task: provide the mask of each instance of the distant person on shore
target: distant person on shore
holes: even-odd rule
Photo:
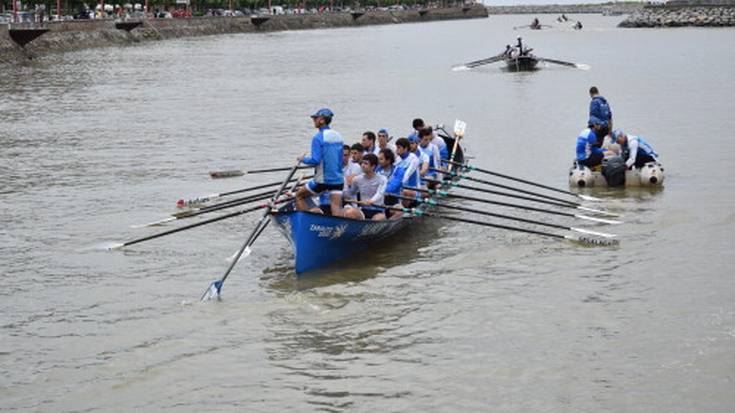
[[[621,154],[625,159],[627,156],[626,167],[631,170],[634,165],[637,169],[643,167],[646,163],[657,161],[658,154],[653,149],[651,145],[646,142],[643,138],[635,135],[629,135],[620,130],[614,130],[611,135],[614,142],[620,145],[621,150]]]
[[[296,192],[295,209],[303,211],[309,209],[306,199],[324,192],[328,192],[330,201],[332,216],[342,216],[342,192],[344,184],[344,178],[342,172],[342,160],[343,140],[340,134],[329,127],[334,115],[330,109],[324,108],[319,110],[311,116],[314,126],[319,131],[312,137],[310,154],[300,156],[296,159],[303,164],[315,166],[315,176]]]
[[[595,118],[602,122],[600,131],[601,137],[599,144],[602,145],[605,136],[607,136],[612,128],[612,113],[611,108],[608,102],[604,97],[600,95],[598,88],[596,86],[592,86],[589,90],[591,100],[589,108],[589,118]]]
[[[598,145],[599,135],[602,128],[602,121],[595,117],[591,117],[588,122],[588,128],[581,131],[576,141],[576,161],[578,165],[586,166],[592,169],[601,164],[605,155],[610,153],[605,151]]]

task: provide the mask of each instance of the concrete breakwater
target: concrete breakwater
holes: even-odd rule
[[[646,7],[632,14],[619,24],[618,27],[636,28],[649,27],[674,27],[689,26],[716,27],[735,26],[735,6],[730,5],[718,6],[683,6],[676,6]]]
[[[14,63],[50,53],[64,52],[96,47],[130,44],[134,42],[151,41],[183,37],[222,34],[348,27],[385,24],[414,23],[458,19],[483,18],[488,16],[487,10],[482,4],[462,7],[420,9],[422,10],[368,11],[361,13],[336,13],[264,16],[260,17],[208,17],[173,19],[143,19],[141,25],[129,31],[125,30],[111,20],[81,20],[54,22],[47,22],[43,27],[50,30],[22,48],[11,39],[8,26],[0,27],[0,63]]]

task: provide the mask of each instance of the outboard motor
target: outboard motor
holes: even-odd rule
[[[659,163],[655,162],[647,162],[640,170],[640,180],[642,186],[658,186],[663,184],[664,178],[663,169]]]
[[[609,187],[616,187],[625,185],[626,164],[623,158],[619,156],[611,156],[603,159],[602,164],[602,174],[606,180]]]
[[[570,186],[583,187],[589,187],[593,186],[594,178],[591,170],[587,167],[582,165],[578,165],[575,161],[569,173],[569,182]]]

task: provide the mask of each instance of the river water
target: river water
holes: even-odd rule
[[[732,29],[616,29],[619,18],[583,15],[584,30],[511,30],[533,16],[492,16],[488,19],[329,30],[203,37],[46,56],[21,66],[2,66],[0,81],[0,410],[13,411],[493,411],[730,412],[735,404],[735,280],[732,275],[735,185],[729,175],[735,153],[730,99],[735,95],[735,37]],[[290,245],[274,228],[267,229],[227,281],[221,302],[197,302],[202,291],[227,268],[226,258],[238,248],[259,217],[251,214],[110,253],[89,246],[155,232],[130,226],[165,217],[177,200],[282,179],[282,173],[216,181],[208,179],[208,170],[286,166],[307,149],[312,130],[308,114],[325,105],[336,111],[334,126],[351,143],[365,130],[387,127],[396,137],[406,133],[414,116],[451,125],[456,117],[468,122],[465,146],[475,165],[564,188],[577,134],[584,126],[592,84],[611,101],[616,126],[646,137],[661,155],[667,174],[664,190],[589,190],[606,201],[600,206],[624,214],[625,225],[593,229],[620,234],[621,246],[596,248],[541,237],[433,221],[387,245],[335,267],[299,278],[294,275]],[[537,55],[592,65],[589,72],[553,65],[533,73],[511,74],[494,65],[467,72],[450,72],[450,65],[495,55],[521,34]]]

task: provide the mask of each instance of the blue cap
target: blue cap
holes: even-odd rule
[[[318,110],[315,114],[311,115],[312,118],[321,117],[330,117],[330,118],[334,116],[334,114],[330,109],[326,108],[323,108]]]
[[[416,142],[416,143],[420,142],[420,140],[416,133],[412,133],[407,137],[410,143],[411,142]]]
[[[613,131],[611,135],[614,142],[615,141],[621,136],[625,133],[621,130],[617,129]]]
[[[388,135],[388,131],[385,129],[383,128],[378,131],[378,134],[383,134]]]

